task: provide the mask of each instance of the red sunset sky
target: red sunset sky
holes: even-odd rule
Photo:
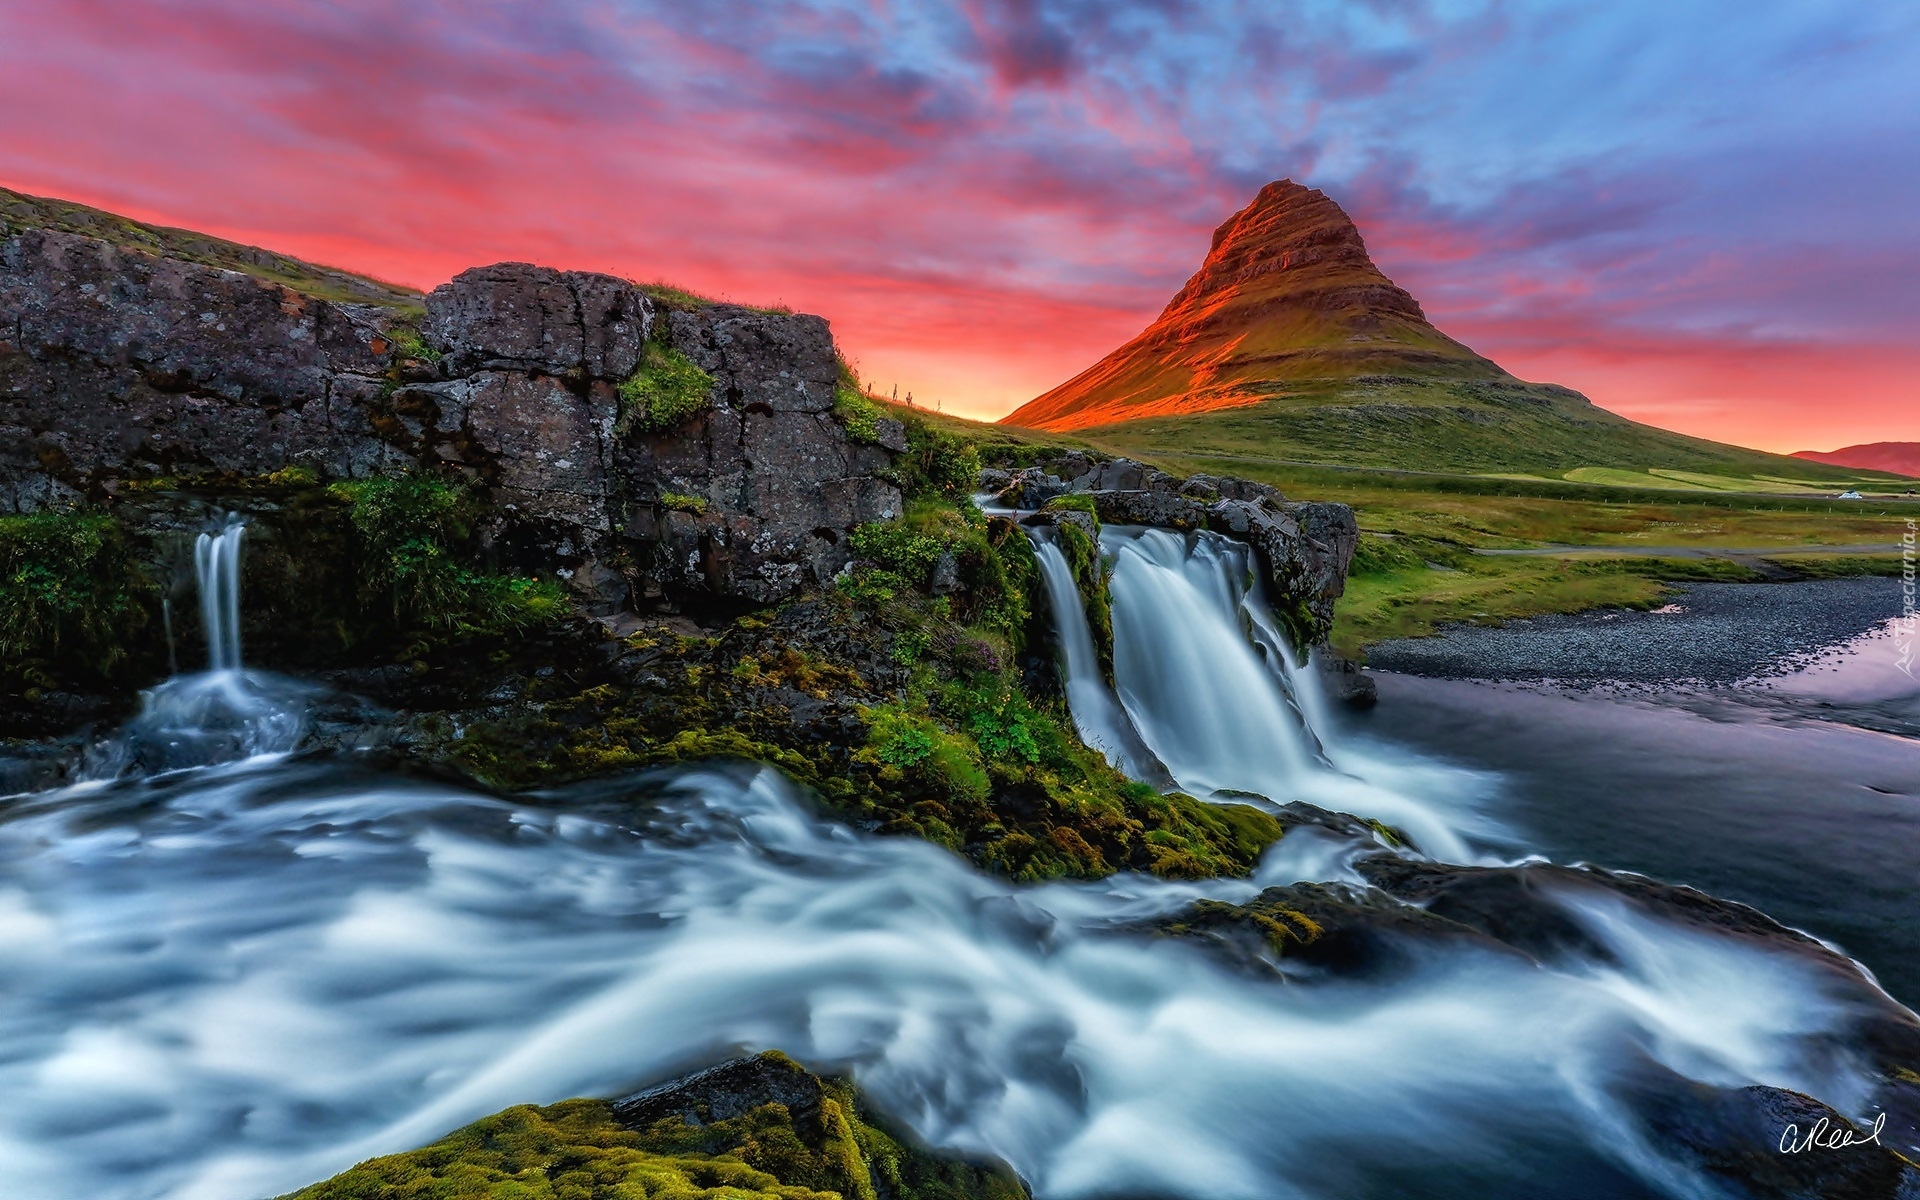
[[[994,0],[661,4],[236,0],[16,0],[0,17],[0,184],[195,228],[427,288],[474,263],[520,259],[670,281],[714,295],[823,313],[870,381],[971,416],[996,417],[1073,374],[1143,327],[1203,256],[1212,227],[1268,180],[1287,175],[1325,190],[1353,212],[1382,268],[1421,299],[1438,325],[1523,377],[1573,385],[1613,411],[1675,429],[1778,451],[1920,437],[1920,74],[1920,17],[1907,5],[1701,4],[1654,17],[1575,4],[1272,4]]]

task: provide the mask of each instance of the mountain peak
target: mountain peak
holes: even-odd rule
[[[1086,371],[1004,418],[1007,423],[1062,431],[1145,417],[1197,412],[1252,403],[1283,393],[1292,381],[1374,375],[1504,380],[1507,373],[1431,326],[1416,300],[1377,269],[1352,218],[1325,193],[1284,178],[1269,184],[1215,230],[1205,261],[1145,331]]]

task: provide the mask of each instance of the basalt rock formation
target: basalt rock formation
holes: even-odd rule
[[[1259,402],[1283,390],[1290,381],[1367,376],[1513,382],[1504,370],[1433,327],[1412,295],[1391,282],[1371,261],[1359,231],[1338,204],[1319,191],[1282,179],[1263,188],[1251,203],[1217,228],[1204,263],[1147,329],[1084,372],[1003,418],[1007,424],[1063,431],[1146,417],[1201,412]]]
[[[900,512],[900,490],[883,475],[905,443],[899,423],[883,419],[863,445],[832,417],[838,364],[825,320],[719,304],[669,305],[622,278],[509,263],[471,270],[423,297],[369,285],[355,293],[331,281],[328,298],[278,280],[287,272],[255,271],[168,256],[169,244],[19,224],[45,213],[8,206],[0,228],[0,512],[112,499],[129,486],[160,479],[253,478],[297,467],[325,479],[355,479],[425,467],[485,488],[496,517],[491,530],[527,567],[565,575],[589,602],[611,609],[678,591],[767,603],[828,580],[847,563],[850,530]],[[622,393],[667,356],[698,384],[677,421],[633,421]]]

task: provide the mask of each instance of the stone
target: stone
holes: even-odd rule
[[[504,263],[467,270],[427,295],[425,335],[445,356],[446,369],[459,374],[483,368],[513,369],[621,380],[635,371],[652,321],[651,303],[635,285],[611,276],[585,272],[567,272],[521,263]]]

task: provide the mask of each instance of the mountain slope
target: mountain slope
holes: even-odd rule
[[[151,255],[247,274],[294,288],[319,298],[343,302],[375,304],[404,309],[421,307],[424,295],[416,290],[195,231],[149,224],[66,200],[33,196],[0,187],[0,238],[18,229],[42,229],[99,239]]]
[[[1084,372],[1005,417],[1004,423],[1060,431],[1143,417],[1199,412],[1256,402],[1294,380],[1382,376],[1512,382],[1511,375],[1430,325],[1415,298],[1391,282],[1372,262],[1357,228],[1339,205],[1318,191],[1284,179],[1269,185],[1216,230],[1207,259],[1145,331]]]
[[[1844,447],[1831,451],[1796,451],[1793,457],[1821,463],[1920,478],[1920,442],[1877,442]]]

